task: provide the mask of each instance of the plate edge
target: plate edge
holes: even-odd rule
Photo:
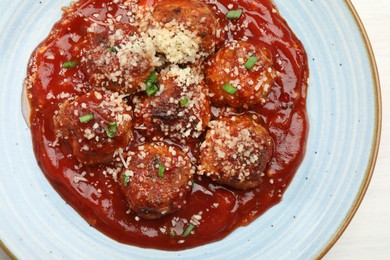
[[[17,259],[15,255],[12,253],[10,249],[9,250],[5,244],[4,244],[2,240],[0,240],[0,247],[11,259],[15,260]]]
[[[365,180],[360,189],[358,196],[353,204],[353,206],[342,223],[338,230],[328,242],[326,246],[318,253],[315,259],[320,259],[324,257],[339,239],[349,225],[361,204],[370,183],[376,164],[380,144],[382,121],[382,104],[380,82],[378,70],[375,57],[370,40],[363,24],[354,6],[350,0],[344,0],[347,6],[355,20],[365,44],[366,50],[369,58],[372,74],[372,78],[374,82],[374,87],[376,99],[375,102],[376,105],[375,120],[376,121],[374,135],[374,145],[372,148],[369,167],[366,169]],[[12,259],[17,259],[16,257],[0,239],[0,248]]]
[[[352,207],[336,232],[314,259],[322,259],[336,243],[351,222],[359,207],[365,195],[373,175],[377,160],[381,137],[382,119],[382,100],[379,74],[375,57],[371,43],[369,39],[363,23],[360,17],[351,1],[352,0],[344,0],[354,19],[362,37],[370,63],[372,78],[374,83],[375,107],[375,128],[373,138],[373,146],[371,150],[370,162],[366,170],[365,176],[365,180],[362,184],[358,195],[354,202]]]

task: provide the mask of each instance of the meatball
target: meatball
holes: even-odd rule
[[[226,117],[209,123],[210,130],[207,132],[205,141],[202,143],[201,148],[200,162],[198,174],[202,175],[205,174],[218,183],[230,186],[237,189],[244,190],[250,189],[256,187],[261,184],[263,172],[272,156],[273,150],[273,141],[268,131],[260,124],[256,122],[257,116],[238,116]]]
[[[160,63],[160,59],[156,57],[156,50],[152,39],[145,33],[140,33],[126,30],[122,27],[106,37],[98,36],[91,39],[89,44],[85,49],[86,55],[86,69],[90,81],[90,85],[96,89],[107,89],[125,94],[130,94],[136,92],[141,91],[143,84],[151,73]]]
[[[202,58],[214,53],[217,45],[221,44],[222,40],[220,36],[221,32],[221,27],[215,15],[204,2],[197,0],[174,0],[172,1],[158,1],[154,9],[153,18],[155,19],[154,30],[149,30],[149,32],[155,39],[155,43],[158,51],[164,54],[170,62],[180,64],[189,62],[193,63]]]
[[[276,73],[273,67],[272,55],[267,48],[258,44],[252,44],[248,42],[240,41],[233,41],[222,48],[212,57],[207,61],[205,72],[206,80],[206,84],[209,88],[212,103],[219,105],[229,105],[235,107],[242,107],[247,108],[251,106],[265,102],[265,99],[275,81]]]
[[[123,101],[121,96],[117,93],[107,94],[103,94],[97,91],[92,91],[82,96],[77,98],[73,101],[67,101],[62,104],[57,115],[54,118],[54,124],[58,137],[63,138],[69,145],[76,159],[83,163],[88,165],[102,163],[106,163],[112,160],[114,153],[117,148],[125,148],[132,137],[132,117],[131,108]]]
[[[186,203],[186,199],[192,188],[192,181],[195,171],[191,164],[191,160],[182,150],[177,147],[163,143],[148,143],[137,147],[129,151],[127,161],[130,163],[121,175],[121,187],[131,210],[144,219],[156,219],[176,211],[184,207]]]
[[[182,69],[175,65],[173,65],[161,72],[158,76],[158,82],[161,90],[153,97],[141,96],[134,98],[133,102],[135,106],[134,111],[134,127],[148,137],[154,140],[160,139],[165,137],[183,143],[196,141],[199,136],[204,133],[211,116],[211,109],[206,89],[203,82],[201,75],[197,73],[195,69],[189,67]]]

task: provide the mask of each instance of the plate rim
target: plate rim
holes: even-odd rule
[[[368,56],[371,69],[371,75],[373,82],[373,87],[375,99],[375,126],[373,138],[373,144],[363,183],[361,185],[359,192],[348,213],[340,225],[338,229],[323,248],[316,255],[315,259],[322,259],[335,244],[342,235],[351,222],[361,204],[366,193],[374,172],[377,160],[380,145],[382,126],[382,99],[379,73],[374,52],[366,30],[362,21],[358,13],[351,0],[343,0],[352,15],[359,30]],[[10,249],[6,246],[2,240],[0,240],[0,248],[12,259],[17,259],[17,258]]]
[[[382,99],[379,74],[374,52],[366,30],[362,21],[358,13],[351,0],[344,0],[356,23],[360,32],[369,61],[371,69],[371,75],[373,82],[373,87],[375,99],[375,127],[373,137],[373,144],[363,183],[361,185],[359,192],[348,213],[340,225],[338,229],[323,248],[316,256],[315,259],[322,259],[335,244],[342,235],[351,222],[361,204],[366,193],[374,172],[377,160],[380,145],[382,125]]]
[[[12,259],[16,259],[15,260],[17,259],[15,255],[9,250],[3,242],[4,241],[0,240],[0,247],[5,253],[6,254]]]

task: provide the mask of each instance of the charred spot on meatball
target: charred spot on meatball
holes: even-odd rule
[[[97,91],[92,91],[77,98],[73,101],[67,101],[61,105],[58,113],[53,119],[56,132],[58,137],[66,141],[70,147],[75,158],[82,163],[89,165],[102,163],[106,163],[112,160],[115,150],[119,148],[124,148],[133,137],[132,128],[132,112],[130,107],[126,104],[118,93],[104,94]]]
[[[192,188],[192,181],[195,171],[190,159],[181,149],[175,146],[162,143],[149,143],[136,147],[129,151],[127,160],[130,162],[126,170],[123,171],[120,177],[122,190],[126,198],[131,211],[145,219],[156,219],[175,212],[185,207],[187,197],[190,193]]]
[[[216,49],[222,42],[220,35],[222,30],[216,16],[204,2],[197,0],[175,0],[170,2],[162,1],[158,1],[154,9],[153,16],[155,20],[154,29],[149,30],[155,41],[158,52],[163,53],[170,62],[181,64],[190,62],[191,63],[199,62],[210,54],[214,53]]]
[[[241,115],[243,116],[234,116],[222,118],[209,123],[210,130],[208,130],[205,140],[201,146],[200,164],[198,170],[198,174],[208,176],[213,180],[221,184],[227,185],[237,189],[244,190],[255,188],[261,184],[263,172],[271,159],[273,151],[273,141],[268,131],[261,124],[257,123],[257,116]]]
[[[242,41],[232,41],[219,50],[217,53],[206,62],[205,75],[205,80],[210,92],[212,102],[217,105],[228,105],[239,108],[240,107],[246,108],[266,102],[266,98],[270,91],[276,77],[276,72],[273,66],[273,61],[271,53],[265,46]]]
[[[203,82],[203,77],[193,68],[189,67],[182,69],[176,65],[172,65],[161,72],[158,76],[158,82],[160,89],[153,97],[144,96],[136,96],[133,101],[134,105],[134,128],[140,131],[152,140],[157,140],[165,138],[169,138],[179,143],[194,142],[205,132],[208,123],[211,117],[211,109],[207,92]]]

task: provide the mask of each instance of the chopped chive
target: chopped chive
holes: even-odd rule
[[[110,131],[115,132],[113,133],[117,132],[117,124],[115,123],[110,123],[109,126]]]
[[[146,80],[145,82],[146,86],[146,93],[148,97],[150,97],[157,93],[159,89],[158,82],[157,83],[158,77],[158,76],[156,72],[154,71],[152,71],[149,76]]]
[[[78,63],[78,61],[67,61],[63,63],[63,67],[67,69],[76,67]]]
[[[146,92],[147,96],[150,97],[151,97],[157,93],[159,89],[157,85],[153,85],[149,87],[147,85]]]
[[[154,71],[152,71],[147,79],[147,81],[151,81],[152,83],[156,83],[158,79],[158,76],[156,72]]]
[[[185,230],[181,236],[183,237],[187,237],[195,227],[196,226],[190,223],[189,225]]]
[[[117,128],[117,124],[115,123],[111,123],[110,122],[109,127],[106,128],[106,135],[110,138],[114,138],[116,136]]]
[[[235,10],[229,10],[227,14],[226,13],[226,18],[232,20],[236,20],[240,18],[243,12],[243,10],[241,9],[237,9]]]
[[[190,100],[186,97],[185,97],[181,99],[180,102],[181,106],[183,107],[187,105],[189,101]]]
[[[148,86],[146,87],[150,87],[157,84],[158,77],[156,72],[154,71],[152,71],[149,76],[146,80],[145,83]]]
[[[113,138],[117,135],[113,132],[108,128],[106,128],[106,134],[109,138]]]
[[[156,84],[151,81],[147,80],[145,83],[147,88],[149,88],[155,85]]]
[[[170,237],[172,238],[176,236],[176,232],[172,229],[170,231]]]
[[[79,117],[79,121],[82,123],[86,123],[90,121],[94,118],[93,114],[86,114],[86,115]]]
[[[126,175],[127,174],[122,174],[123,178],[123,183],[125,187],[127,187],[130,180],[130,176]]]
[[[116,47],[114,46],[109,48],[108,49],[109,52],[117,53],[118,51]]]
[[[244,65],[246,69],[251,70],[258,61],[258,58],[254,56],[251,56],[251,58],[250,56]]]
[[[234,95],[237,91],[237,88],[233,87],[230,83],[225,84],[223,87],[222,87],[224,91],[230,94],[230,95]]]
[[[191,180],[191,186],[193,186],[195,182],[195,180]]]
[[[158,172],[158,176],[162,178],[164,177],[165,167],[163,164],[159,164]]]

